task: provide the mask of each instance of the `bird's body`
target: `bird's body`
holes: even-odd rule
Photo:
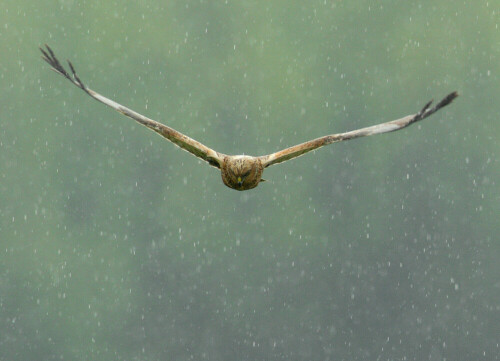
[[[227,186],[236,190],[242,191],[254,188],[261,182],[264,168],[260,157],[255,157],[244,155],[236,155],[232,156],[224,156],[221,166],[221,172],[223,183]]]
[[[148,118],[116,102],[107,98],[85,86],[76,73],[72,64],[68,61],[71,72],[71,76],[62,66],[49,46],[45,49],[40,48],[43,54],[42,58],[51,66],[53,70],[66,78],[94,99],[110,107],[154,131],[161,135],[173,143],[203,160],[213,167],[220,169],[223,183],[230,188],[241,191],[257,187],[262,180],[262,174],[265,168],[297,157],[326,145],[333,143],[371,135],[386,133],[402,129],[416,122],[426,118],[450,103],[459,95],[455,92],[450,93],[432,108],[430,101],[418,113],[388,122],[348,132],[328,135],[281,150],[271,154],[256,157],[245,155],[227,155],[216,151],[189,137],[163,124]]]

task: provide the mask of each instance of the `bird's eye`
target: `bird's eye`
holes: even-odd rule
[[[246,172],[241,176],[245,178],[246,177],[250,174],[251,171],[250,170]]]

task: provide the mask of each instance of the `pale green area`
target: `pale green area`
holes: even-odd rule
[[[500,292],[499,200],[500,24],[498,1],[101,1],[49,1],[3,0],[0,17],[0,360],[493,360],[499,358]],[[243,194],[222,186],[219,173],[141,126],[96,102],[49,69],[39,56],[38,46],[47,42],[61,59],[71,58],[83,80],[93,89],[185,133],[222,152],[260,155],[326,134],[371,125],[415,112],[431,98],[437,99],[456,89],[461,95],[456,102],[423,123],[399,132],[334,145],[264,172],[269,182]]]

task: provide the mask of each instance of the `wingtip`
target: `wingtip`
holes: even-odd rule
[[[458,91],[454,91],[452,92],[446,96],[446,98],[450,98],[450,102],[451,101],[459,96],[459,95]]]
[[[450,93],[437,104],[436,107],[438,109],[448,105],[456,98],[459,96],[458,92],[456,91],[454,91]]]

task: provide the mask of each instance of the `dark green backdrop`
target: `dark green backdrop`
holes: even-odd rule
[[[499,121],[500,21],[497,2],[419,1],[107,1],[47,1],[5,0],[0,13],[0,360],[494,360],[500,353],[498,339],[500,319],[499,168]],[[398,132],[334,145],[265,171],[268,182],[251,191],[240,193],[223,186],[219,173],[141,126],[96,102],[52,72],[39,56],[38,46],[47,42],[62,59],[71,58],[83,80],[93,89],[189,135],[222,152],[260,155],[326,134],[367,126],[413,113],[430,100],[457,89],[461,95],[455,103],[419,125]]]

